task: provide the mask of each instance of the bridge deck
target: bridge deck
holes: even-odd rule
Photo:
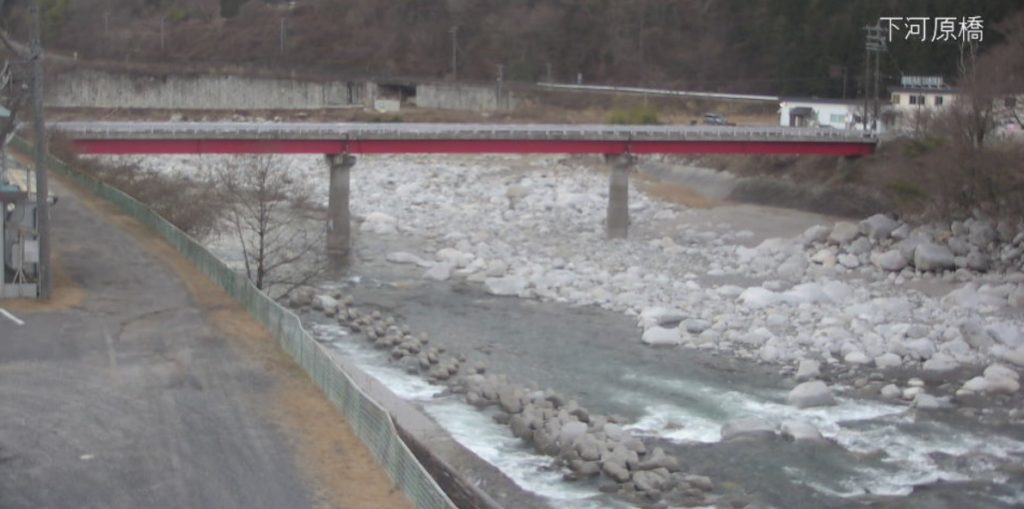
[[[774,127],[664,126],[467,124],[338,123],[241,123],[59,122],[50,128],[71,138],[83,152],[114,154],[143,153],[311,153],[319,154],[446,153],[587,153],[608,154],[631,153],[641,154],[724,153],[747,154],[809,154],[853,156],[871,153],[877,142],[875,134],[855,131]]]

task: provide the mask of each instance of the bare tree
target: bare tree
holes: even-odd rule
[[[995,105],[999,123],[1014,123],[1020,128],[1024,128],[1024,10],[1000,23],[997,29],[1004,37],[1004,42],[979,58],[979,66],[984,75],[996,82],[1000,93]]]
[[[307,184],[292,177],[277,157],[266,155],[240,157],[214,171],[214,182],[223,198],[227,213],[226,221],[233,235],[240,245],[246,275],[258,289],[267,291],[274,298],[283,298],[298,287],[305,285],[324,273],[327,265],[323,247],[323,218],[310,216],[309,189]]]
[[[960,139],[977,149],[983,147],[986,137],[995,127],[994,103],[999,91],[999,80],[989,76],[979,67],[977,43],[964,41],[961,45],[959,63],[958,61],[960,94],[949,110],[951,125],[957,133]]]
[[[27,68],[23,64],[28,58],[27,50],[21,45],[11,40],[4,30],[0,27],[0,58],[4,59],[0,67],[0,104],[9,111],[9,116],[0,119],[0,151],[4,148],[13,135],[17,127],[19,111],[27,104],[29,96],[28,78],[23,71]],[[6,0],[0,0],[0,16],[2,14]]]

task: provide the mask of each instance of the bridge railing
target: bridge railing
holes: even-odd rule
[[[182,139],[246,139],[417,140],[443,139],[478,140],[589,140],[612,141],[705,141],[709,140],[791,142],[831,142],[876,143],[878,138],[875,132],[837,129],[760,126],[628,126],[585,124],[574,125],[510,124],[464,124],[340,123],[263,123],[245,122],[235,123],[213,122],[209,123],[189,122],[59,122],[51,124],[51,129],[77,138],[100,139],[155,139],[159,138]]]

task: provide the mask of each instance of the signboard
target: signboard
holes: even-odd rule
[[[945,86],[943,78],[940,76],[901,76],[901,85],[905,87],[928,88],[941,88]]]

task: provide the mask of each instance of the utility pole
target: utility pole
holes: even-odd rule
[[[457,40],[458,26],[453,26],[450,31],[452,37],[451,46],[451,81],[457,81]]]
[[[285,51],[286,39],[286,23],[285,18],[281,18],[280,21],[279,44],[280,48],[280,52],[282,55]]]
[[[865,48],[865,65],[864,78],[862,84],[863,97],[864,101],[862,116],[862,129],[867,132],[869,105],[869,90],[870,58],[871,52],[870,47],[870,43],[866,41]],[[864,30],[868,30],[867,26]]]
[[[842,69],[842,97],[844,100],[847,99],[847,66],[844,65]]]
[[[503,74],[504,64],[497,64],[496,89],[496,104],[499,110],[502,109],[502,94]]]
[[[866,132],[868,128],[868,117],[873,116],[871,124],[873,129],[877,129],[878,117],[880,108],[879,101],[880,53],[886,50],[886,39],[880,24],[876,23],[875,25],[868,25],[864,27],[866,33],[865,40],[865,75],[863,87],[864,91],[864,102],[863,127]],[[874,55],[874,69],[873,84],[871,75],[872,65],[870,60]],[[869,107],[869,95],[874,100]]]
[[[160,23],[160,48],[162,52],[165,47],[165,22],[166,18],[161,16]]]
[[[34,154],[36,174],[36,204],[37,228],[39,239],[39,260],[38,264],[39,280],[39,298],[50,299],[52,291],[52,278],[50,260],[50,235],[47,170],[45,165],[46,143],[43,106],[43,55],[40,30],[40,0],[33,0],[30,5],[30,58],[32,62],[32,96],[34,120]]]

